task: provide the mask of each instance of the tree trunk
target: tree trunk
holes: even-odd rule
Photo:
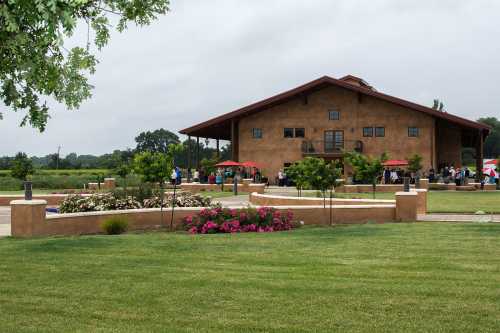
[[[164,216],[163,212],[164,194],[164,189],[163,182],[160,182],[160,226],[163,227],[164,225]]]
[[[324,208],[326,208],[326,191],[322,191],[323,195],[324,203]]]
[[[373,199],[375,199],[376,187],[376,180],[374,180],[372,184],[372,189]]]
[[[333,217],[332,213],[333,215],[332,204],[332,200],[333,196],[332,189],[330,189],[330,216],[329,215],[330,219],[330,226],[334,225],[333,224]]]
[[[170,228],[171,232],[173,229],[174,211],[175,207],[176,193],[177,180],[174,184],[174,189],[172,203],[171,215]]]
[[[127,178],[125,175],[124,180],[124,190],[125,198],[127,198]]]

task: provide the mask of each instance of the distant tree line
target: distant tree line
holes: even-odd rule
[[[162,128],[157,130],[142,132],[135,138],[136,144],[135,149],[115,150],[111,153],[96,156],[88,154],[82,155],[75,153],[70,153],[63,157],[55,153],[41,157],[33,156],[29,158],[34,168],[39,169],[118,169],[124,162],[131,161],[136,153],[148,151],[166,153],[170,144],[182,144],[185,149],[181,152],[176,153],[174,157],[176,166],[183,168],[187,167],[188,140],[181,141],[178,135]],[[216,148],[210,147],[209,141],[204,139],[199,141],[199,155],[200,161],[204,159],[212,159],[216,154]],[[14,165],[15,156],[4,156],[0,158],[0,169],[12,169]],[[220,147],[220,160],[230,159],[231,149],[230,145],[224,145]],[[195,168],[196,144],[196,140],[191,139],[191,165]]]

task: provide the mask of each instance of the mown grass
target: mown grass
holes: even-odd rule
[[[500,324],[500,225],[484,224],[432,224],[420,223],[352,226],[332,228],[304,228],[296,231],[270,234],[245,234],[197,236],[161,233],[38,239],[28,240],[0,239],[0,317],[3,331],[22,332],[64,332],[73,331],[128,332],[132,331],[149,332],[497,332]]]
[[[475,213],[479,211],[483,211],[487,213],[500,213],[500,191],[486,192],[471,192],[437,191],[430,191],[428,194],[428,211],[431,213]],[[341,198],[373,198],[372,193],[336,193],[334,197]],[[394,193],[376,193],[376,199],[394,199]]]

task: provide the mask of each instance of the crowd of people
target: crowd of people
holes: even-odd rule
[[[215,184],[219,185],[223,183],[225,179],[234,179],[235,177],[238,179],[252,179],[254,183],[260,183],[262,180],[262,178],[260,170],[255,168],[219,168],[214,172],[207,172],[202,168],[200,169],[196,169],[189,175],[193,182],[198,182],[204,184]],[[173,182],[174,172],[172,172],[172,180]]]

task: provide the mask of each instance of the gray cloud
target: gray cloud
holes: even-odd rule
[[[0,124],[0,155],[22,151],[39,155],[50,153],[60,144],[65,155],[70,152],[98,154],[134,146],[133,138],[141,131],[163,127],[174,131],[280,92],[324,75],[340,76],[350,74],[361,76],[381,91],[427,105],[437,96],[444,101],[449,112],[472,119],[482,116],[499,116],[500,93],[496,80],[500,75],[500,45],[497,41],[500,31],[498,16],[500,5],[499,1],[408,1],[296,0],[252,1],[246,0],[174,1],[171,12],[149,27],[141,28],[132,27],[123,34],[114,33],[110,43],[99,55],[100,62],[96,74],[91,79],[96,88],[92,99],[84,103],[79,111],[68,111],[61,105],[53,104],[52,117],[45,133],[17,126],[21,117],[0,106],[5,118]],[[86,35],[82,29],[69,43],[85,42]]]

